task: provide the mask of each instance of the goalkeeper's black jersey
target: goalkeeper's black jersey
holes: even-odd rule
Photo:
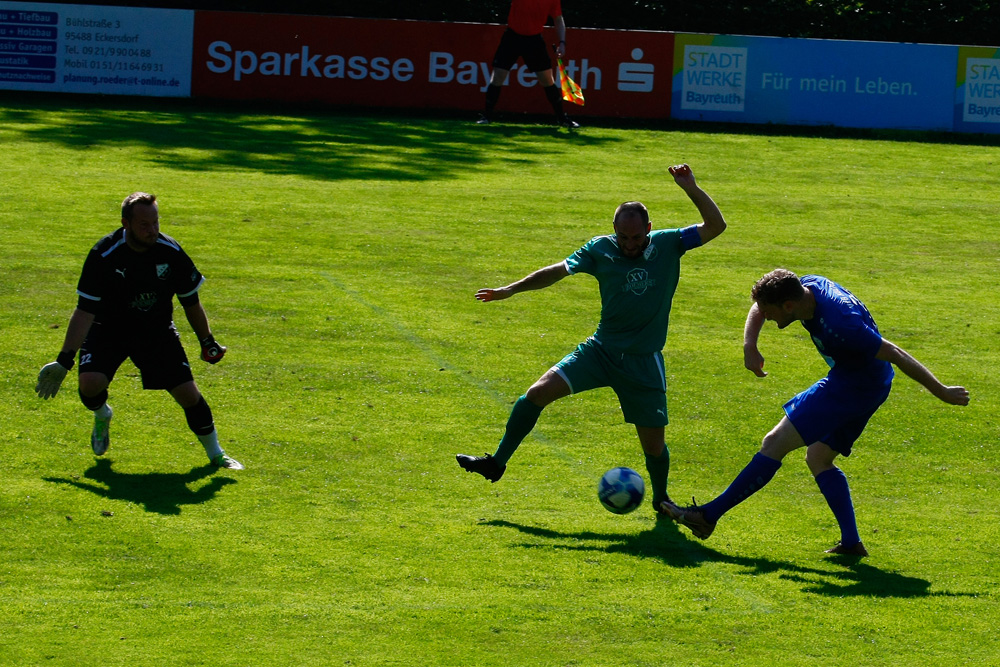
[[[134,251],[126,244],[124,228],[120,228],[99,241],[91,250],[85,262],[77,288],[78,306],[81,310],[94,314],[96,322],[129,331],[149,331],[171,326],[173,314],[173,295],[177,295],[181,302],[195,297],[204,279],[177,241],[161,233],[154,247],[142,253]]]

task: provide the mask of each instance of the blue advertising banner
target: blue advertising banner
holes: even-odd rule
[[[914,129],[952,131],[954,122],[953,102],[940,92],[954,87],[958,53],[957,46],[863,42],[720,35],[677,34],[675,38],[672,118],[723,122],[828,125],[847,127]]]

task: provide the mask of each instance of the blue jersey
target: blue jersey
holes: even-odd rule
[[[806,275],[801,278],[801,283],[811,291],[816,301],[816,311],[810,320],[802,320],[802,324],[809,333],[818,350],[831,368],[830,375],[851,374],[861,379],[877,381],[881,383],[892,379],[893,373],[891,363],[875,358],[883,340],[877,326],[864,304],[846,289],[824,277],[815,275]]]
[[[564,261],[569,274],[586,273],[593,275],[598,281],[602,302],[601,319],[594,336],[597,341],[616,352],[630,354],[648,354],[661,351],[665,344],[673,295],[679,280],[680,258],[687,250],[701,245],[696,225],[682,229],[657,230],[650,233],[649,242],[643,253],[637,258],[628,258],[621,253],[615,235],[595,237]]]

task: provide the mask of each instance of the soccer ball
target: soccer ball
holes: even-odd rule
[[[616,514],[626,514],[636,509],[642,502],[644,495],[644,482],[642,477],[634,470],[627,467],[617,467],[606,472],[602,477],[598,485],[598,497],[602,505],[609,511]]]

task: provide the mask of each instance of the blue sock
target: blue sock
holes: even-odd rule
[[[861,540],[858,532],[853,504],[846,476],[839,468],[835,467],[818,475],[814,478],[832,511],[840,527],[841,533],[841,544],[848,547],[858,544]]]
[[[723,493],[715,499],[699,508],[707,521],[715,522],[725,513],[765,486],[770,481],[781,466],[781,462],[761,454],[757,453]]]
[[[522,395],[515,403],[507,423],[505,433],[493,457],[501,466],[505,466],[522,441],[534,427],[543,408],[536,405]]]

